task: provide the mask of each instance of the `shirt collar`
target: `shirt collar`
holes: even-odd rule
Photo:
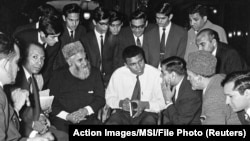
[[[250,115],[250,108],[249,108],[245,110],[249,117]]]
[[[26,79],[28,80],[31,76],[31,75],[24,66],[22,66],[25,74]]]
[[[180,82],[179,80],[179,82],[175,87],[176,90],[180,90],[179,89],[184,78],[184,76],[181,80]]]
[[[104,40],[105,38],[105,33],[101,34],[96,30],[96,27],[94,30],[95,34],[99,39],[102,34],[103,38]]]
[[[3,89],[3,85],[1,81],[0,80],[0,85]]]
[[[170,21],[168,25],[164,27],[161,27],[159,28],[161,32],[163,28],[165,28],[165,32],[170,30],[171,25],[172,23]]]

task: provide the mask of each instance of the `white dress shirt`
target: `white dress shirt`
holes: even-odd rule
[[[107,105],[109,105],[111,108],[116,109],[120,108],[119,105],[120,100],[125,100],[123,99],[127,98],[131,99],[133,92],[137,79],[136,80],[136,75],[131,72],[127,66],[124,66],[119,68],[115,71],[111,77],[109,84],[106,90],[105,96]],[[148,101],[149,103],[149,109],[144,110],[150,112],[156,112],[154,113],[160,112],[160,110],[164,109],[165,105],[165,104],[161,88],[161,84],[162,80],[160,76],[161,72],[157,69],[149,65],[145,64],[144,74],[140,75],[139,77],[141,88],[141,101]]]
[[[103,34],[101,34],[100,33],[96,31],[96,28],[94,31],[97,39],[100,53],[101,56],[101,37],[100,36],[102,35],[103,37],[103,43],[104,45],[105,37],[105,33]]]
[[[170,29],[171,25],[172,25],[171,22],[165,27],[160,27],[159,28],[160,37],[159,35],[160,39],[161,40],[163,29],[164,28],[165,28],[165,44],[166,46],[166,41],[167,41]]]

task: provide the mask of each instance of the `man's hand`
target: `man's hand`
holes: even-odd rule
[[[39,120],[40,121],[34,121],[32,127],[33,129],[39,132],[39,134],[43,134],[47,132],[48,131],[48,127],[46,126],[44,122]]]
[[[86,120],[86,116],[88,115],[88,112],[86,108],[82,108],[77,111],[79,114],[76,114],[80,117],[77,117],[79,121],[77,122],[83,121],[81,120]]]
[[[140,116],[140,115],[145,109],[149,109],[149,102],[141,101],[137,100],[133,100],[133,101],[130,102],[132,103],[136,103],[137,104],[137,108],[136,108],[133,110],[137,111],[133,117],[131,118],[134,118]]]
[[[80,111],[77,111],[73,112],[67,115],[66,120],[67,120],[73,123],[74,124],[78,123],[82,120],[80,119],[84,120],[83,119],[81,115]]]
[[[21,108],[22,108],[25,103],[26,103],[27,106],[30,106],[29,93],[27,90],[22,89],[18,88],[19,89],[14,89],[16,90],[12,91],[11,96],[12,99],[14,104],[14,109],[15,109],[18,114]]]
[[[119,104],[121,108],[125,111],[128,111],[129,113],[130,109],[130,105],[129,107],[130,99],[129,98],[125,98],[125,99],[120,101],[120,104]]]
[[[172,97],[174,96],[174,91],[175,89],[171,91],[170,86],[171,88],[170,83],[170,79],[167,83],[165,80],[164,78],[161,84],[161,87],[163,95],[165,101],[172,101]]]
[[[27,141],[53,141],[54,140],[54,136],[49,132],[46,133],[42,135],[37,134],[34,138],[28,138]]]

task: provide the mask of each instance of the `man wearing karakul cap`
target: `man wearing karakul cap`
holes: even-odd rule
[[[51,120],[54,125],[59,129],[64,131],[68,131],[68,125],[71,124],[100,124],[101,122],[97,120],[97,113],[100,108],[104,106],[105,102],[104,95],[104,89],[99,69],[90,66],[88,59],[86,58],[86,54],[83,45],[78,41],[65,45],[62,49],[63,55],[65,59],[69,66],[68,68],[63,68],[55,72],[52,77],[49,86],[51,94],[55,96],[52,106],[52,113]]]
[[[205,51],[196,51],[198,52],[193,52],[189,54],[188,58],[187,67],[188,79],[191,83],[192,85],[192,89],[197,90],[203,90],[203,101],[202,108],[201,121],[203,125],[211,125],[218,124],[222,125],[227,124],[240,124],[240,122],[237,116],[232,110],[225,102],[226,102],[226,98],[223,91],[223,87],[221,85],[221,81],[224,79],[225,75],[221,74],[215,74],[216,65],[217,61],[215,57],[209,53]]]

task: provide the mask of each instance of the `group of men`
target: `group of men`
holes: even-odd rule
[[[14,42],[3,33],[0,33],[0,58],[1,110],[1,140],[17,140],[21,139],[18,129],[23,137],[28,140],[67,140],[69,124],[91,125],[96,124],[103,124],[97,117],[99,111],[105,104],[113,110],[104,124],[111,125],[134,125],[143,124],[150,125],[161,124],[185,125],[226,124],[249,124],[250,88],[250,74],[246,71],[248,67],[236,51],[228,46],[223,28],[213,24],[209,21],[203,5],[197,5],[190,10],[189,15],[191,28],[188,32],[183,28],[171,22],[173,16],[171,3],[161,3],[156,9],[156,24],[148,24],[146,12],[137,10],[131,14],[128,27],[123,28],[123,19],[121,13],[114,11],[109,12],[102,7],[95,8],[93,16],[93,29],[88,32],[80,23],[81,8],[75,3],[64,6],[62,18],[65,23],[61,24],[60,17],[51,5],[43,5],[39,8],[44,10],[36,23],[18,28],[14,35],[18,42]],[[49,89],[54,98],[51,109],[42,110],[39,98],[39,91]],[[19,127],[19,117],[21,122]],[[159,116],[161,112],[163,117]]]

